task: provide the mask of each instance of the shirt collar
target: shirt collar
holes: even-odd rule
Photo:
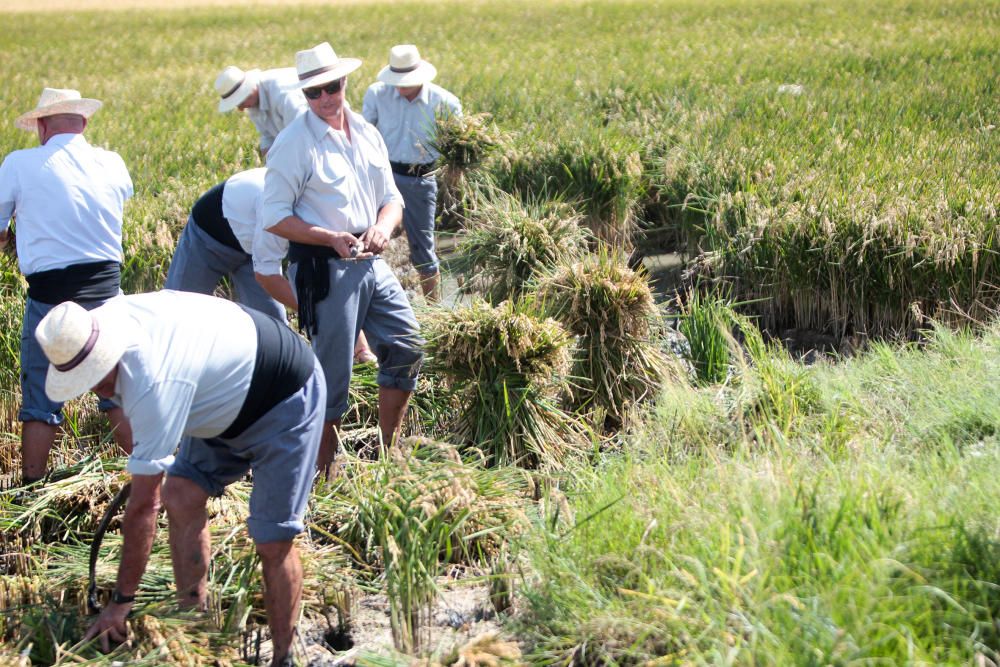
[[[310,131],[316,141],[320,141],[326,134],[330,133],[334,136],[343,136],[343,134],[335,130],[329,124],[310,109],[306,112],[306,124]],[[353,112],[346,100],[344,101],[345,118],[350,128],[353,136],[357,133],[360,128],[360,122],[361,116]]]
[[[421,90],[413,101],[408,100],[400,94],[398,87],[394,86],[390,86],[393,93],[394,99],[401,100],[405,102],[411,103],[419,101],[424,104],[429,104],[429,86],[427,82],[421,85]]]
[[[86,142],[86,141],[81,133],[60,133],[50,137],[44,146],[64,146],[72,142]]]

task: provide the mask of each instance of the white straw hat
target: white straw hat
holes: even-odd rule
[[[58,114],[73,114],[88,118],[102,106],[102,102],[95,99],[82,98],[79,91],[71,89],[58,89],[45,87],[42,92],[36,108],[18,117],[14,123],[17,128],[32,132],[36,131],[37,119]]]
[[[408,44],[393,46],[390,51],[389,64],[379,72],[377,79],[389,85],[400,87],[418,86],[431,81],[435,78],[437,71],[433,65],[420,57],[417,46]]]
[[[64,302],[54,307],[40,322],[35,331],[35,336],[50,363],[44,389],[51,400],[61,402],[69,400],[86,392],[98,384],[117,364],[130,343],[132,329],[129,318],[121,316],[113,301],[89,311],[74,302]]]
[[[324,42],[312,48],[296,52],[296,69],[300,83],[298,88],[308,88],[318,86],[338,79],[358,69],[363,64],[361,60],[354,58],[339,58],[328,42]]]
[[[215,89],[221,97],[218,108],[218,112],[226,112],[235,109],[251,95],[257,88],[259,81],[260,69],[253,69],[246,72],[235,66],[227,66],[219,75],[214,84]]]

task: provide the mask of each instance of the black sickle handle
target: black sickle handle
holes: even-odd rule
[[[96,566],[102,542],[107,529],[113,517],[117,515],[121,507],[129,497],[131,489],[131,481],[122,487],[113,498],[96,529],[90,549],[89,570],[89,584],[87,594],[87,605],[90,613],[95,614],[101,612],[101,606],[97,599],[96,574]]]

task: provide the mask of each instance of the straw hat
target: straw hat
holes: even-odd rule
[[[324,42],[312,48],[296,52],[296,68],[300,83],[298,88],[308,88],[318,86],[338,79],[358,69],[363,64],[361,60],[354,58],[339,58],[328,42]]]
[[[255,69],[245,72],[237,66],[227,66],[219,75],[214,84],[215,89],[221,97],[218,108],[218,112],[226,112],[235,109],[251,95],[257,88],[259,81],[260,69]]]
[[[417,86],[431,81],[435,78],[437,71],[433,65],[420,57],[417,46],[408,44],[393,46],[390,51],[389,64],[379,72],[377,79],[391,86],[402,87]]]
[[[54,307],[40,322],[35,331],[35,336],[50,363],[46,377],[45,392],[51,400],[60,402],[69,400],[86,392],[96,385],[114,368],[127,348],[131,338],[129,320],[117,312],[113,303],[108,303],[89,312],[74,302],[65,302]]]
[[[37,119],[58,114],[74,114],[88,118],[96,112],[102,106],[102,102],[95,99],[82,98],[79,91],[71,89],[58,89],[45,87],[42,92],[36,108],[18,117],[14,123],[17,128],[32,132],[36,131]]]

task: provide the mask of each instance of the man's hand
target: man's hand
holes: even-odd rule
[[[370,248],[366,247],[363,236],[361,240],[356,238],[351,234],[344,232],[330,232],[330,245],[341,257],[346,258],[364,259],[372,256],[374,252],[369,252]],[[352,247],[358,247],[357,251],[352,253]]]
[[[128,640],[128,630],[125,623],[133,603],[116,604],[110,602],[104,609],[97,620],[88,630],[83,639],[88,641],[96,637],[99,639],[101,652],[108,653],[111,649],[109,638],[118,644]]]
[[[391,229],[381,222],[372,226],[362,235],[361,240],[370,254],[378,254],[384,251],[388,244],[391,236]]]

